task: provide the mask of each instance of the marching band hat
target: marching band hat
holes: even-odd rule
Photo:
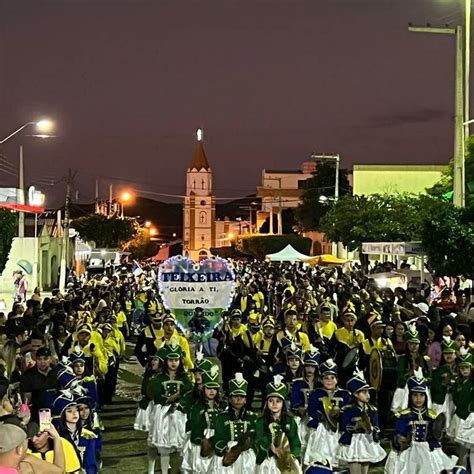
[[[196,356],[193,369],[190,370],[193,372],[206,372],[210,370],[213,366],[214,364],[208,359],[204,358],[203,353],[199,351],[199,352],[196,353]]]
[[[268,316],[264,318],[262,322],[262,327],[267,327],[267,326],[271,327],[275,327],[275,321],[273,317],[269,316]]]
[[[407,386],[410,392],[427,393],[427,385],[421,368],[414,371],[414,375],[407,380]]]
[[[231,319],[236,318],[242,318],[242,314],[241,310],[237,309],[233,309],[231,312],[230,317]]]
[[[220,389],[219,376],[219,370],[217,365],[212,365],[209,371],[203,371],[202,378],[203,387],[210,388]]]
[[[304,366],[305,365],[319,366],[319,363],[321,355],[319,351],[315,348],[311,345],[309,351],[304,352],[303,359]]]
[[[368,321],[368,323],[371,328],[378,325],[379,326],[386,326],[386,325],[383,320],[381,314],[376,311],[372,311],[369,316]]]
[[[61,416],[65,409],[70,407],[77,406],[76,399],[71,391],[67,390],[62,390],[57,398],[53,402],[52,407],[52,411],[55,416]]]
[[[321,376],[330,375],[336,375],[337,377],[337,366],[333,359],[328,359],[320,365],[320,372]]]
[[[455,353],[457,349],[455,341],[453,340],[448,336],[443,336],[443,339],[441,343],[442,351],[442,353]]]
[[[404,336],[406,342],[419,343],[420,343],[419,334],[416,328],[416,323],[411,323],[413,324],[410,324],[407,331]]]
[[[279,374],[274,376],[274,380],[266,385],[266,398],[275,397],[285,400],[287,392],[286,384],[282,383],[283,377]]]
[[[236,373],[235,378],[229,381],[229,395],[232,396],[245,396],[247,395],[248,383],[243,377],[242,373]]]
[[[348,380],[346,385],[348,390],[353,394],[355,394],[359,392],[359,391],[368,390],[371,388],[367,383],[362,372],[358,371],[354,372],[354,377]]]
[[[91,334],[92,330],[92,328],[90,324],[88,323],[84,323],[80,325],[77,330],[77,334],[84,333],[86,333]]]
[[[292,341],[291,345],[287,346],[286,355],[287,359],[292,358],[296,358],[301,360],[303,354],[301,349],[293,342]]]
[[[472,355],[467,348],[462,347],[459,349],[458,362],[458,367],[472,367]]]
[[[334,472],[328,460],[324,459],[319,461],[314,461],[305,468],[304,474],[331,474]]]
[[[167,322],[173,322],[175,325],[176,321],[176,318],[174,314],[172,313],[168,313],[170,314],[166,314],[163,318],[163,324]]]
[[[176,360],[181,359],[183,353],[182,349],[175,338],[174,337],[170,344],[165,344],[163,353],[164,359],[172,359]]]

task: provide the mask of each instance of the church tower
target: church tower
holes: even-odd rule
[[[183,214],[183,253],[197,262],[211,255],[210,247],[215,247],[215,196],[212,191],[212,171],[209,165],[203,146],[203,133],[201,129],[197,129],[197,141],[192,161],[186,175],[186,194],[184,199]]]

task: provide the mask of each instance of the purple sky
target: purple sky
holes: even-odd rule
[[[62,177],[70,167],[78,171],[77,187],[81,201],[93,199],[95,176],[100,177],[103,195],[112,177],[116,185],[128,181],[138,189],[170,194],[183,194],[186,169],[192,157],[196,126],[204,125],[206,151],[215,175],[216,194],[221,197],[241,196],[256,190],[262,168],[298,168],[313,151],[341,153],[344,167],[357,163],[446,163],[452,157],[454,89],[454,36],[409,34],[406,23],[454,24],[462,20],[462,0],[93,0],[0,0],[0,139],[24,122],[46,115],[58,120],[57,139],[44,141],[20,136],[4,146],[4,153],[16,167],[19,143],[24,143],[28,183],[45,176]],[[56,205],[63,193],[64,183],[48,189],[50,205]],[[13,177],[0,172],[0,186],[13,185]]]

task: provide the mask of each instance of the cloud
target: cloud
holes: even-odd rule
[[[391,115],[380,115],[369,118],[368,125],[373,128],[388,128],[411,124],[416,124],[425,123],[440,119],[449,116],[448,112],[446,110],[425,108],[424,109],[408,111],[399,113],[395,113]]]

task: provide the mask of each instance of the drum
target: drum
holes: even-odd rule
[[[369,382],[375,390],[379,390],[383,388],[386,390],[395,390],[396,388],[397,377],[396,356],[389,350],[380,351],[379,349],[373,348],[369,356],[368,371]]]

